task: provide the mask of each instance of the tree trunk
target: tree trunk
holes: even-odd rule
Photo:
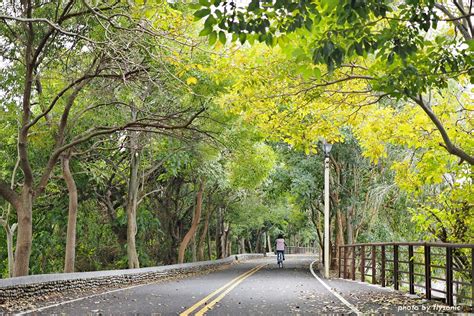
[[[353,238],[354,234],[353,227],[353,207],[349,205],[347,212],[347,244],[349,245],[353,244]],[[350,260],[348,264],[350,268],[348,269],[349,277],[352,278],[352,260]],[[352,251],[352,247],[348,248],[344,248],[346,249],[343,251],[348,251],[348,253],[347,257],[350,258],[353,256]]]
[[[14,265],[13,246],[13,239],[14,233],[17,227],[17,223],[15,223],[8,229],[7,234],[7,245],[8,257],[9,277],[12,277],[14,274]]]
[[[69,153],[62,157],[62,166],[63,176],[68,190],[69,200],[68,218],[67,233],[65,255],[65,259],[64,272],[69,273],[74,272],[75,268],[75,257],[76,235],[77,210],[78,206],[78,197],[77,188],[74,179],[70,170],[70,157]]]
[[[243,238],[240,238],[240,253],[242,254],[246,253],[245,246],[245,238],[241,237]]]
[[[1,215],[5,217],[0,217],[0,223],[4,228],[6,234],[7,240],[8,269],[8,276],[11,278],[14,274],[14,263],[13,240],[14,234],[16,230],[18,224],[16,223],[9,225],[9,220],[12,207],[14,203],[13,199],[18,202],[18,197],[16,194],[12,194],[14,189],[15,183],[16,173],[18,169],[20,164],[20,160],[18,155],[18,157],[13,170],[10,185],[10,191],[6,188],[5,184],[0,183],[0,186],[3,184],[3,189],[1,186],[0,191],[1,197],[8,192],[11,194],[10,199],[12,199],[7,206],[7,211],[5,215]]]
[[[127,215],[127,246],[128,266],[130,269],[139,268],[139,260],[136,245],[137,224],[136,219],[137,213],[139,181],[138,177],[139,167],[138,132],[132,131],[130,135],[130,171],[128,187],[128,194],[126,207]],[[132,119],[136,120],[136,113],[132,111]]]
[[[192,239],[192,262],[196,262],[197,260],[197,246],[196,233]]]
[[[232,240],[227,240],[226,255],[225,257],[227,257],[231,255],[232,253]]]
[[[0,223],[4,228],[6,235],[7,239],[7,243],[8,265],[8,273],[9,277],[13,277],[14,273],[14,265],[13,244],[13,239],[14,233],[17,227],[17,223],[15,223],[10,227],[7,221],[3,219],[0,219]]]
[[[336,245],[337,239],[337,216],[332,216],[330,219],[330,235],[329,233],[330,239],[329,237],[330,245],[329,251],[330,255],[330,269],[336,269],[337,257],[337,243]]]
[[[350,205],[350,207],[348,207],[347,216],[347,243],[348,245],[353,244],[354,231],[353,230],[353,222],[352,224],[353,218],[353,209]]]
[[[271,243],[270,234],[267,233],[267,238],[268,252],[272,253],[273,251],[272,252],[272,247]]]
[[[254,251],[254,253],[260,253],[261,247],[261,230],[258,230],[257,233],[256,239],[256,243]]]
[[[222,236],[224,232],[224,230],[222,220],[222,209],[220,206],[218,209],[218,213],[216,217],[216,234],[215,238],[216,250],[216,258],[223,258],[222,254],[223,250],[222,245]]]
[[[21,205],[17,208],[18,226],[17,240],[16,245],[14,271],[14,276],[26,276],[29,272],[29,261],[31,252],[32,238],[32,202],[33,198],[32,193],[32,188],[27,185],[23,185],[21,196]]]
[[[204,254],[206,237],[208,234],[209,222],[212,210],[211,211],[210,197],[208,200],[207,211],[203,229],[202,230],[199,241],[198,246],[198,261],[203,261],[204,259]]]
[[[337,226],[336,237],[336,253],[338,253],[339,247],[340,246],[344,245],[344,225],[341,210],[337,208],[336,213],[336,222]],[[334,257],[333,255],[334,265],[336,268],[338,265],[338,261],[335,255]]]
[[[316,210],[314,206],[311,205],[310,207],[311,213],[311,219],[315,227],[318,239],[318,243],[321,249],[323,249],[324,245],[323,244],[323,239],[321,233],[321,229],[320,224],[321,226],[320,219],[320,214],[319,210]]]
[[[228,255],[228,249],[229,247],[228,242],[228,238],[230,230],[230,226],[229,223],[227,223],[223,222],[222,228],[223,226],[223,232],[221,236],[220,243],[221,249],[221,257],[219,258],[226,258]]]
[[[252,253],[252,248],[253,250],[252,245],[250,239],[246,240],[248,241],[249,252]]]
[[[267,251],[267,232],[264,232],[263,235],[263,249],[262,253],[266,253]]]
[[[210,235],[210,231],[208,228],[207,235],[207,248],[208,260],[211,260],[212,256],[211,239]]]
[[[174,229],[173,235],[171,237],[171,245],[169,250],[168,259],[168,264],[176,264],[177,262],[178,254],[177,250],[179,247],[180,241],[179,234],[179,230],[176,226]]]
[[[191,239],[194,235],[198,226],[201,216],[202,202],[202,198],[204,187],[203,181],[200,181],[198,190],[197,197],[196,205],[191,226],[189,230],[184,237],[179,247],[178,254],[178,263],[183,263],[186,249]]]

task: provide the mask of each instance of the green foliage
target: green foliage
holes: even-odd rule
[[[242,148],[236,153],[232,157],[229,163],[229,178],[232,185],[239,188],[250,189],[254,188],[260,185],[264,179],[266,179],[271,171],[275,163],[275,155],[271,147],[264,144],[256,144],[249,148]]]

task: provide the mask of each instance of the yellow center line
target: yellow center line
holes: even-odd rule
[[[245,277],[254,271],[264,266],[265,265],[261,265],[256,267],[255,267],[233,279],[207,296],[199,301],[195,304],[180,314],[180,316],[187,316],[193,312],[196,309],[223,290],[234,283]]]
[[[264,264],[259,266],[249,273],[242,277],[236,282],[211,302],[205,306],[199,311],[194,315],[196,316],[202,316],[224,297],[226,295],[231,291],[239,284],[247,278],[249,277],[265,266],[267,264]]]

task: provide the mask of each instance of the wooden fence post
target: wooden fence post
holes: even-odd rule
[[[474,306],[474,248],[472,248],[471,251],[471,297],[472,299],[471,306]]]
[[[371,260],[372,278],[372,284],[376,284],[376,246],[374,245],[372,246],[371,255]]]
[[[347,250],[349,249],[348,247],[344,247],[344,264],[343,277],[345,280],[348,276],[347,275]]]
[[[409,244],[408,249],[409,275],[409,293],[411,294],[415,294],[414,283],[414,255],[413,246]]]
[[[365,246],[362,245],[361,248],[360,258],[361,257],[360,265],[361,281],[364,282],[365,280]]]
[[[384,287],[386,286],[385,273],[386,253],[385,255],[385,245],[382,245],[381,248],[381,278],[380,283],[381,281],[381,286]]]
[[[352,272],[352,280],[355,280],[355,270],[356,272],[355,265],[356,261],[355,260],[355,254],[356,256],[355,251],[355,246],[352,246],[352,264],[351,268]]]
[[[393,245],[393,271],[394,289],[397,290],[399,290],[399,270],[398,253],[399,255],[398,249],[398,245]]]
[[[454,249],[447,245],[446,250],[446,302],[449,306],[453,306],[453,271],[452,266],[453,262],[452,257],[452,250]]]
[[[342,255],[341,257],[342,248],[344,247],[340,246],[339,247],[339,258],[338,258],[339,260],[338,275],[339,278],[341,278],[341,269],[342,271],[341,265]]]
[[[431,299],[431,259],[430,246],[425,245],[424,247],[424,251],[425,263],[424,261],[425,267],[425,293],[426,299]]]

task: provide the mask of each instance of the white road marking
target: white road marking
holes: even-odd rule
[[[361,316],[363,315],[355,306],[350,303],[345,299],[338,293],[333,290],[320,278],[317,275],[314,271],[313,269],[313,265],[316,261],[315,259],[310,265],[310,270],[314,277],[329,291],[334,295],[343,303],[353,311],[356,315]]]
[[[128,287],[113,290],[105,292],[99,293],[84,297],[73,299],[71,300],[58,303],[49,305],[35,309],[30,310],[21,312],[19,313],[15,313],[15,315],[25,315],[31,313],[39,312],[47,309],[63,305],[82,300],[99,296],[116,292],[130,289],[146,285],[148,284],[140,284]]]

